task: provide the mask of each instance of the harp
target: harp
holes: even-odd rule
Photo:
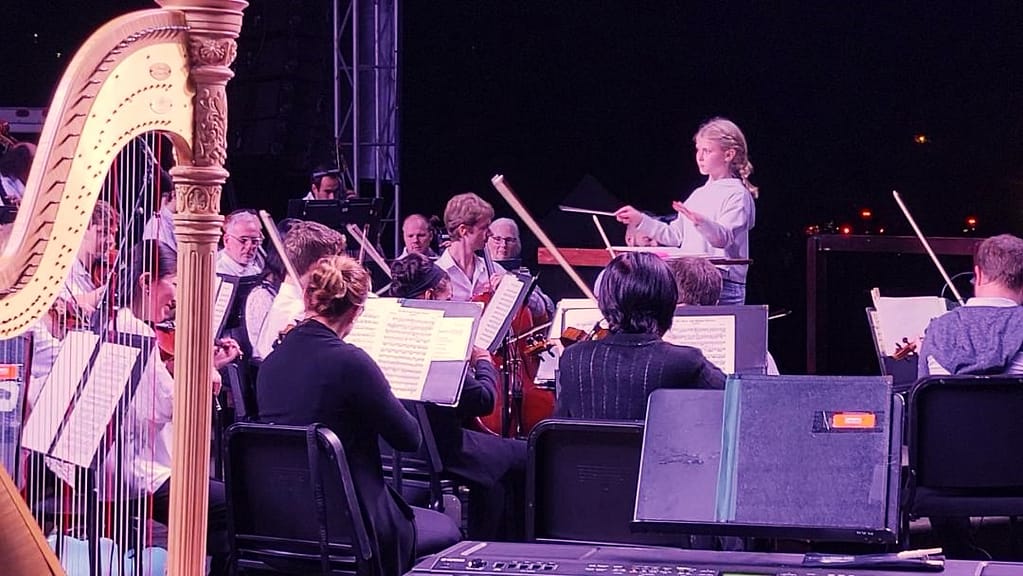
[[[227,103],[225,90],[246,3],[242,0],[156,0],[161,8],[124,15],[101,27],[75,55],[58,86],[47,117],[19,211],[0,256],[0,338],[11,338],[27,332],[51,310],[73,265],[101,191],[120,150],[140,135],[156,132],[172,146],[177,165],[170,170],[176,195],[175,233],[177,240],[177,337],[173,397],[173,449],[168,534],[168,575],[204,574],[211,417],[210,380],[213,335],[210,319],[216,245],[221,235],[220,194],[225,178]],[[21,495],[17,484],[0,468],[0,566],[9,574],[61,574],[65,573]],[[130,231],[120,230],[126,240]]]

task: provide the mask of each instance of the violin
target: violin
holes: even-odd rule
[[[161,355],[161,359],[167,363],[172,362],[175,354],[175,344],[176,340],[175,336],[176,326],[174,318],[155,323],[151,326],[154,329],[156,342]],[[229,356],[233,348],[237,348],[237,344],[229,339],[222,339],[214,342],[214,356],[219,352]],[[228,360],[228,362],[236,358],[241,358],[243,353],[239,350],[237,356]]]

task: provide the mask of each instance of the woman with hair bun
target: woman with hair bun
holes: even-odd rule
[[[370,275],[358,262],[346,256],[329,256],[312,265],[304,292],[306,316],[263,361],[256,381],[260,421],[269,423],[303,426],[320,422],[336,433],[344,446],[356,491],[368,517],[370,528],[379,543],[381,568],[384,576],[398,576],[410,570],[415,558],[447,547],[460,539],[459,527],[449,518],[435,511],[411,507],[384,482],[378,440],[382,438],[398,451],[416,451],[422,438],[418,423],[394,395],[384,374],[366,352],[344,340],[361,314],[370,290]]]
[[[638,233],[648,235],[660,245],[679,247],[687,253],[737,259],[749,259],[749,232],[755,224],[755,199],[760,191],[748,180],[754,169],[749,159],[746,138],[737,125],[729,120],[717,116],[703,124],[694,137],[696,162],[701,174],[707,176],[706,183],[692,192],[684,202],[674,201],[671,207],[680,214],[670,225],[642,213],[632,206],[625,206],[616,212],[617,221],[634,227]],[[735,264],[719,267],[724,282],[720,298],[720,305],[744,304],[747,269],[747,264]]]

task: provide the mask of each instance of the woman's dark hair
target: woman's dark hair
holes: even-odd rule
[[[399,298],[417,298],[428,290],[437,288],[448,277],[446,273],[424,255],[417,253],[410,253],[406,257],[392,262],[391,267],[392,284],[390,292],[391,296]]]
[[[615,257],[605,269],[599,289],[598,306],[608,323],[611,333],[655,334],[661,336],[671,327],[677,298],[677,287],[673,276],[667,265],[658,257],[650,253],[629,252]]]
[[[132,251],[130,257],[122,269],[118,281],[116,296],[118,306],[125,307],[130,307],[133,298],[141,293],[138,283],[141,276],[148,272],[152,280],[157,280],[176,274],[177,257],[173,249],[163,243],[153,239],[148,239],[140,242]]]

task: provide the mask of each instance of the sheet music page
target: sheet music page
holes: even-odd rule
[[[400,300],[393,298],[373,298],[366,300],[363,311],[354,324],[351,332],[345,337],[345,341],[362,348],[367,354],[376,359],[385,338],[390,323],[395,313],[401,309]]]
[[[81,377],[85,372],[92,353],[100,337],[90,332],[70,331],[61,343],[50,374],[41,384],[41,389],[22,432],[22,447],[44,454],[48,453],[76,392]]]
[[[469,348],[473,325],[473,317],[441,317],[437,323],[431,341],[431,348],[428,356],[434,361],[466,361],[469,356]]]
[[[484,310],[476,336],[475,345],[481,348],[492,350],[501,334],[501,329],[512,312],[518,296],[524,287],[524,283],[513,274],[504,274],[491,300]]]
[[[603,318],[597,307],[596,301],[586,298],[564,298],[557,302],[548,337],[551,341],[560,338],[566,327],[570,326],[590,331],[596,322]],[[595,318],[586,325],[585,320],[578,320],[580,313],[591,317],[595,314]]]
[[[130,379],[134,366],[141,353],[138,348],[110,343],[103,343],[87,380],[51,453],[52,457],[84,467],[89,467],[107,429],[109,423]]]
[[[395,321],[389,322],[386,327],[386,338],[382,339],[376,355],[372,356],[388,379],[392,391],[398,399],[421,400],[431,360],[430,354],[432,347],[431,341],[435,338],[435,330],[443,317],[443,310],[400,308],[394,315]]]
[[[76,487],[76,473],[77,467],[72,464],[48,456],[44,458],[46,467],[53,472],[56,476],[67,484],[70,489],[74,490]]]
[[[736,316],[726,316],[675,316],[671,327],[667,333],[663,336],[663,340],[676,345],[683,345],[699,348],[707,359],[726,374],[735,374],[735,347],[736,325]]]
[[[216,278],[214,306],[212,312],[212,330],[215,337],[219,337],[222,328],[224,324],[225,316],[230,307],[232,301],[236,286],[233,282],[229,282],[218,276]]]
[[[942,315],[947,311],[947,303],[943,298],[926,296],[920,297],[887,297],[877,296],[874,301],[877,313],[878,327],[884,338],[883,355],[893,356],[898,348],[908,343],[920,343],[924,335],[924,331],[932,319]]]

